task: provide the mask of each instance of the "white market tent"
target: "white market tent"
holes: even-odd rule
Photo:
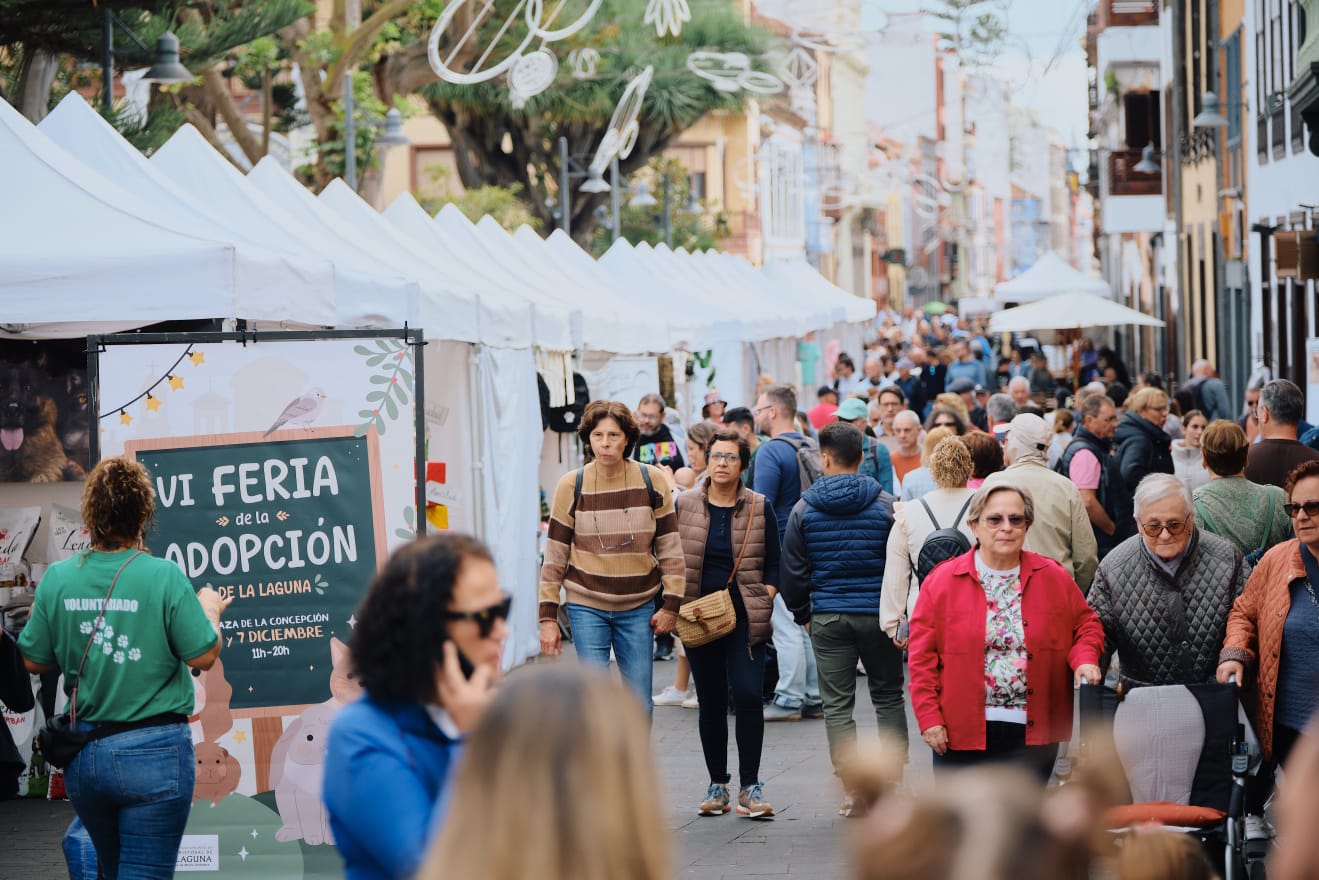
[[[450,279],[456,268],[442,261],[422,243],[402,232],[363,200],[340,179],[334,179],[317,197],[352,227],[376,251],[423,284],[424,295],[419,320],[428,338],[453,339],[512,349],[529,349],[535,346],[562,352],[572,349],[568,310],[539,306],[519,292],[511,291],[487,279],[466,279],[482,285],[477,290],[464,290]],[[469,328],[458,326],[458,309],[472,312],[475,324]]]
[[[1057,294],[1083,292],[1098,296],[1112,298],[1112,292],[1107,282],[1089,276],[1072,267],[1054,252],[1048,252],[1039,258],[1033,266],[1014,278],[995,285],[994,300],[1001,306],[1007,303],[1029,303]]]
[[[198,319],[241,314],[239,267],[245,257],[233,243],[175,231],[152,214],[151,206],[93,172],[64,151],[4,101],[0,102],[0,187],[7,209],[0,220],[0,309],[7,332],[30,336],[71,337],[176,319]]]
[[[75,92],[70,92],[37,128],[91,170],[150,204],[152,215],[176,231],[238,244],[239,261],[234,265],[239,301],[237,317],[255,320],[277,320],[292,312],[318,319],[311,323],[329,322],[331,266],[325,259],[271,252],[236,224],[226,222],[222,215],[213,215],[204,205],[170,181]]]
[[[388,288],[382,284],[378,293],[373,296],[367,290],[357,297],[340,298],[336,304],[336,326],[343,328],[395,328],[417,323],[421,289],[417,281],[400,275],[396,269],[363,245],[350,227],[318,201],[315,196],[273,159],[268,156],[263,158],[247,173],[247,180],[299,222],[307,238],[316,242],[323,252],[333,254],[336,265],[343,271],[368,274],[389,282]]]
[[[1073,292],[1053,296],[1025,305],[1000,311],[990,317],[990,330],[995,333],[1026,332],[1052,330],[1074,330],[1092,327],[1124,325],[1164,327],[1163,321],[1091,293]]]

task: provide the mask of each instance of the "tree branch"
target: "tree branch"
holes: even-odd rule
[[[234,159],[211,123],[202,113],[192,106],[187,106],[184,111],[187,119],[218,152],[222,156],[237,168],[240,172],[247,173],[245,169]]]
[[[224,80],[216,67],[210,67],[202,73],[202,81],[205,91],[228,128],[231,135],[250,163],[254,165],[263,157],[260,143],[250,130],[225,86]]]

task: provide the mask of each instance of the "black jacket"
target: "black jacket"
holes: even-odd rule
[[[1127,492],[1133,494],[1142,479],[1150,473],[1174,474],[1174,466],[1171,454],[1171,437],[1161,428],[1154,425],[1134,412],[1126,412],[1114,435],[1118,468]]]
[[[1133,685],[1193,684],[1213,681],[1226,631],[1228,614],[1244,587],[1248,569],[1235,545],[1215,535],[1196,528],[1175,575],[1169,575],[1151,559],[1139,534],[1128,539],[1106,556],[1100,564],[1086,599],[1102,622],[1105,635],[1104,666],[1116,650],[1120,658],[1123,678]]]

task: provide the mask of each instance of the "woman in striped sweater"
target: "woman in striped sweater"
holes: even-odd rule
[[[578,432],[588,456],[588,464],[561,477],[553,498],[547,546],[540,579],[539,612],[541,653],[553,657],[562,652],[557,616],[562,590],[577,656],[585,662],[608,667],[611,648],[623,679],[651,710],[653,634],[672,633],[685,586],[685,565],[673,503],[664,473],[656,467],[628,460],[640,433],[630,409],[617,401],[594,401],[586,407]],[[663,592],[663,607],[652,614],[654,596]]]

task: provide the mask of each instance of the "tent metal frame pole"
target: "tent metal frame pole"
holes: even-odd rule
[[[482,346],[478,343],[472,343],[469,355],[469,396],[472,403],[475,429],[475,439],[471,466],[472,476],[473,531],[479,539],[488,543],[488,532],[484,518],[484,463],[486,428],[483,410],[480,404],[480,393],[482,369],[480,354]]]

